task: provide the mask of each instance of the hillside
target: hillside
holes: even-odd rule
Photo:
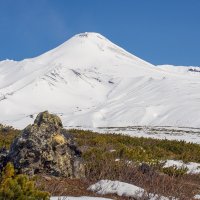
[[[179,199],[184,200],[193,199],[194,195],[199,194],[200,166],[199,162],[200,160],[199,156],[200,146],[197,144],[187,143],[183,141],[173,141],[133,137],[116,134],[101,134],[89,131],[77,130],[67,130],[62,128],[62,123],[58,116],[53,115],[47,112],[43,112],[38,115],[32,125],[28,125],[23,131],[4,126],[0,126],[0,135],[3,140],[0,144],[0,198],[13,199],[11,196],[27,195],[26,191],[32,188],[28,194],[34,196],[39,194],[37,190],[40,190],[40,195],[51,196],[87,196],[98,196],[109,197],[113,199],[143,199],[160,200]],[[32,186],[25,183],[32,181]],[[54,199],[69,199],[63,197]],[[34,181],[36,181],[34,189],[33,188]],[[36,198],[39,199],[50,199],[48,198]],[[23,183],[27,186],[23,188]],[[3,173],[5,169],[7,173]],[[20,199],[24,199],[20,196]]]
[[[137,125],[154,126],[195,127],[200,127],[200,74],[188,69],[200,70],[196,67],[190,68],[175,68],[164,66],[155,66],[131,54],[114,44],[103,36],[97,33],[82,33],[73,37],[58,47],[37,57],[20,61],[5,60],[0,62],[0,123],[11,125],[18,128],[23,128],[28,124],[33,122],[33,118],[41,111],[47,110],[60,116],[65,127],[80,127],[85,128],[131,126]]]

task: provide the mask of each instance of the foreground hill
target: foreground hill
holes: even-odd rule
[[[64,126],[70,126],[74,127],[79,126],[85,128],[119,126],[148,125],[155,126],[165,126],[200,127],[200,73],[197,72],[200,68],[174,68],[167,66],[162,66],[158,67],[142,60],[122,49],[98,33],[83,33],[74,36],[63,44],[56,48],[38,57],[24,60],[19,62],[8,60],[0,61],[0,123],[12,125],[21,128],[32,122],[34,117],[43,110],[47,110],[61,116]]]

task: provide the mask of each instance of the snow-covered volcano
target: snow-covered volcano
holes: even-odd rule
[[[0,123],[7,124],[22,128],[33,120],[34,116],[39,112],[46,110],[60,115],[63,121],[65,126],[97,127],[147,125],[200,127],[200,71],[198,67],[187,67],[155,66],[136,57],[113,43],[98,33],[83,33],[74,36],[63,44],[56,48],[35,58],[27,59],[19,62],[8,60],[0,61]]]

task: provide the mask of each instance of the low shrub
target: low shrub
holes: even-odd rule
[[[0,124],[0,148],[4,148],[9,149],[10,146],[14,139],[20,134],[20,130],[15,129],[12,127],[8,126],[4,126]]]
[[[136,162],[145,162],[150,163],[168,159],[181,160],[185,162],[200,162],[200,158],[199,154],[200,150],[200,144],[188,143],[184,141],[168,140],[162,140],[149,138],[137,137],[132,137],[124,135],[116,134],[101,134],[90,131],[72,129],[68,131],[73,134],[79,146],[84,149],[84,154],[89,154],[87,153],[91,151],[100,152],[109,152],[109,150],[116,150],[111,154],[114,154],[116,158],[118,158],[126,160],[130,160]]]
[[[188,168],[186,167],[182,167],[178,168],[178,167],[174,165],[175,166],[166,167],[161,169],[163,173],[168,174],[166,175],[178,177],[186,174],[188,170]]]
[[[50,197],[49,193],[42,191],[38,190],[35,185],[35,182],[32,180],[26,175],[21,174],[17,175],[16,176],[15,171],[13,165],[10,163],[8,163],[4,169],[1,175],[0,184],[0,200],[48,200],[51,198]]]

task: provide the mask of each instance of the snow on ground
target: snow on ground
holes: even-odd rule
[[[89,190],[101,195],[111,194],[115,194],[119,196],[123,196],[136,198],[140,198],[144,195],[147,194],[145,190],[144,189],[139,187],[132,184],[129,184],[124,182],[107,180],[102,180],[90,186],[88,189]],[[178,161],[172,160],[167,160],[164,166],[164,167],[177,166],[178,168],[187,167],[188,169],[187,173],[196,174],[200,173],[200,163],[196,163],[192,162],[188,163],[183,163],[183,161],[177,160]],[[51,200],[79,200],[85,199],[98,200],[108,200],[104,198],[88,197],[52,197]],[[171,197],[170,198],[162,196],[156,195],[158,194],[152,195],[154,194],[148,194],[150,200],[158,200],[156,199],[163,200],[175,200],[175,198]],[[200,199],[200,195],[196,195],[195,194],[194,199]]]
[[[61,197],[51,197],[50,200],[112,200],[112,199],[97,197],[91,197],[87,196],[79,197],[73,197],[61,196],[63,197],[59,196]]]
[[[111,127],[148,126],[194,127],[200,128],[200,71],[198,67],[187,67],[155,66],[129,53],[113,43],[98,33],[82,33],[75,36],[56,48],[37,57],[20,61],[5,60],[0,62],[0,123],[11,125],[17,128],[23,128],[33,121],[35,116],[40,112],[47,110],[60,116],[65,126],[80,127],[90,129],[100,127]],[[187,137],[189,141],[194,141],[200,144],[200,134],[186,134],[182,136],[178,135],[169,135],[169,138],[180,139]],[[158,137],[168,137],[167,133]]]
[[[155,127],[149,126],[151,127],[145,126],[129,126],[127,127],[104,127],[90,128],[86,128],[84,129],[86,130],[90,130],[95,131],[101,133],[115,133],[128,135],[134,137],[142,137],[158,139],[163,139],[183,141],[200,144],[200,129],[198,128],[190,128],[184,127],[186,128],[180,127],[165,127],[153,126]],[[79,128],[83,129],[85,128],[80,127],[73,127],[75,128]],[[65,127],[68,128],[73,128],[71,127]]]
[[[175,166],[178,168],[186,168],[188,169],[187,173],[190,174],[200,174],[200,163],[191,162],[187,163],[182,162],[184,161],[178,160],[167,160],[164,166],[164,168],[168,167]]]
[[[200,194],[198,194],[194,196],[194,199],[200,199]]]
[[[147,194],[145,190],[141,188],[134,185],[118,181],[104,180],[102,180],[92,185],[87,189],[94,192],[95,192],[98,194],[104,195],[107,194],[116,194],[119,196],[124,196],[128,197],[139,198],[143,197],[144,194]],[[159,196],[159,199],[161,200],[169,200],[169,198],[161,196],[150,194],[148,194],[150,200],[157,200]],[[176,199],[171,197],[170,199],[174,200]]]
[[[199,76],[200,72],[200,68],[199,66],[193,67],[195,66],[182,66],[166,65],[158,65],[157,68],[158,66],[160,70],[161,69],[166,72],[169,72],[183,74],[183,75],[186,74],[192,76]]]

